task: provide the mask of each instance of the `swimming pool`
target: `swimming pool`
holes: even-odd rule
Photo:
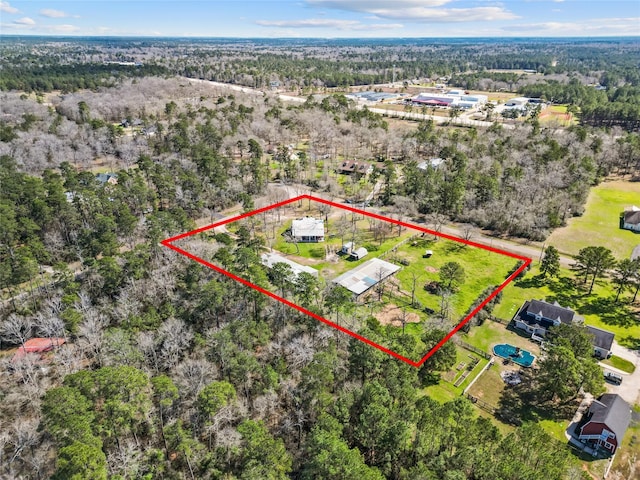
[[[534,362],[536,357],[528,351],[515,347],[509,344],[500,344],[493,347],[493,353],[498,356],[512,361],[515,363],[524,367],[530,367]]]

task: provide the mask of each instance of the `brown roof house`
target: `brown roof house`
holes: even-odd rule
[[[337,170],[340,174],[350,174],[355,173],[361,175],[367,175],[373,172],[373,167],[370,163],[366,162],[357,162],[346,160],[341,163]]]
[[[578,439],[596,450],[604,449],[613,455],[620,444],[631,421],[631,406],[617,394],[610,394],[608,393],[601,396],[598,400],[594,400],[590,407],[583,424],[579,429]]]
[[[628,208],[622,213],[620,221],[621,228],[629,230],[636,232],[640,232],[640,208],[633,206]]]

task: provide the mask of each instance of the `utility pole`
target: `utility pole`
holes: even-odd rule
[[[396,86],[395,85],[395,65],[394,63],[392,70],[392,87]]]

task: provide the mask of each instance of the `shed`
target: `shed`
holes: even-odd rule
[[[363,258],[368,254],[368,250],[363,247],[361,247],[352,251],[351,251],[350,255],[353,259],[358,260],[362,259]]]
[[[355,246],[353,242],[348,242],[344,243],[341,249],[341,253],[346,254],[350,254]]]

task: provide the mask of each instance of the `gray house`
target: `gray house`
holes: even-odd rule
[[[633,206],[624,211],[621,217],[621,228],[637,232],[640,232],[640,208]]]
[[[534,340],[541,340],[546,334],[548,329],[553,326],[557,326],[563,323],[569,325],[575,324],[580,325],[584,324],[584,319],[571,309],[562,307],[556,302],[552,304],[544,301],[536,300],[532,300],[524,303],[516,314],[513,319],[515,327],[525,331],[530,334]],[[595,327],[587,326],[587,330],[593,337],[592,344],[594,348],[594,355],[600,358],[609,358],[614,338],[613,333]]]

